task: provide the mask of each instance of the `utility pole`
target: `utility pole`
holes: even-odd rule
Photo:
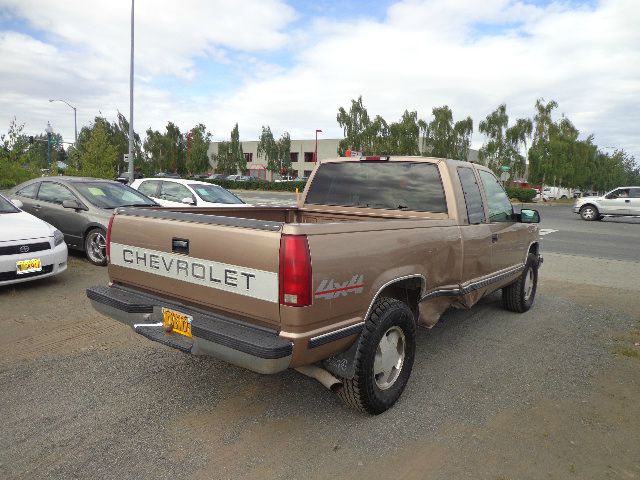
[[[131,33],[130,68],[130,106],[129,129],[128,163],[128,169],[129,183],[134,182],[134,138],[133,119],[134,77],[134,0],[131,1]]]
[[[50,122],[47,122],[47,126],[45,130],[47,134],[47,158],[49,173],[51,173],[51,141],[53,130],[50,124]]]

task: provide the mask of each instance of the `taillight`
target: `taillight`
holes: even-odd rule
[[[306,235],[282,235],[280,245],[279,282],[279,301],[281,305],[300,307],[311,305],[312,299],[311,288],[312,290],[312,275],[311,262],[308,243]]]
[[[114,218],[114,215],[111,215],[108,224],[106,238],[106,254],[107,262],[110,263],[110,247],[111,231]]]

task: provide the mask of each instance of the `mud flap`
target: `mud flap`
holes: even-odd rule
[[[357,339],[349,349],[334,356],[324,360],[321,363],[323,368],[324,368],[335,376],[340,378],[347,379],[353,378],[355,374],[355,360],[361,336]]]

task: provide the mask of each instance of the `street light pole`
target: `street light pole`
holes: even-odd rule
[[[316,129],[315,132],[315,147],[314,158],[314,162],[317,162],[317,158],[318,142],[318,133],[323,131],[320,129]]]
[[[129,161],[128,169],[129,183],[134,182],[134,160],[133,156],[134,146],[133,111],[133,105],[134,73],[134,0],[131,1],[131,37],[130,70],[130,106],[129,129],[128,163]]]
[[[49,99],[49,102],[54,102],[56,101],[64,103],[68,106],[73,109],[74,113],[74,127],[75,137],[74,146],[76,146],[77,142],[77,112],[76,107],[70,104],[66,101],[61,99]]]

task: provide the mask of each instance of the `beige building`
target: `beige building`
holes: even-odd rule
[[[309,176],[315,165],[314,158],[315,147],[316,145],[315,139],[309,140],[291,140],[291,145],[290,156],[292,169],[297,177]],[[279,174],[273,174],[266,169],[267,165],[266,159],[257,156],[258,141],[242,141],[241,143],[243,152],[247,161],[247,168],[249,175],[267,180],[271,180],[279,178]],[[317,156],[318,160],[336,158],[340,139],[318,139],[317,147],[318,149]],[[211,166],[215,172],[216,164],[212,157],[218,152],[218,142],[212,142],[209,147],[209,155]],[[469,149],[468,160],[478,162],[478,150]]]
[[[315,138],[310,140],[291,140],[291,147],[290,151],[291,167],[297,177],[309,176],[314,167]],[[249,175],[269,180],[280,177],[276,174],[272,177],[272,173],[266,170],[267,164],[265,157],[258,157],[257,153],[258,141],[242,141],[241,143],[243,152],[247,161],[247,168]],[[318,147],[317,158],[320,160],[338,157],[337,151],[340,139],[318,139],[317,149]],[[211,142],[208,153],[211,160],[218,151],[218,142]],[[214,160],[210,161],[215,172],[216,165]]]

